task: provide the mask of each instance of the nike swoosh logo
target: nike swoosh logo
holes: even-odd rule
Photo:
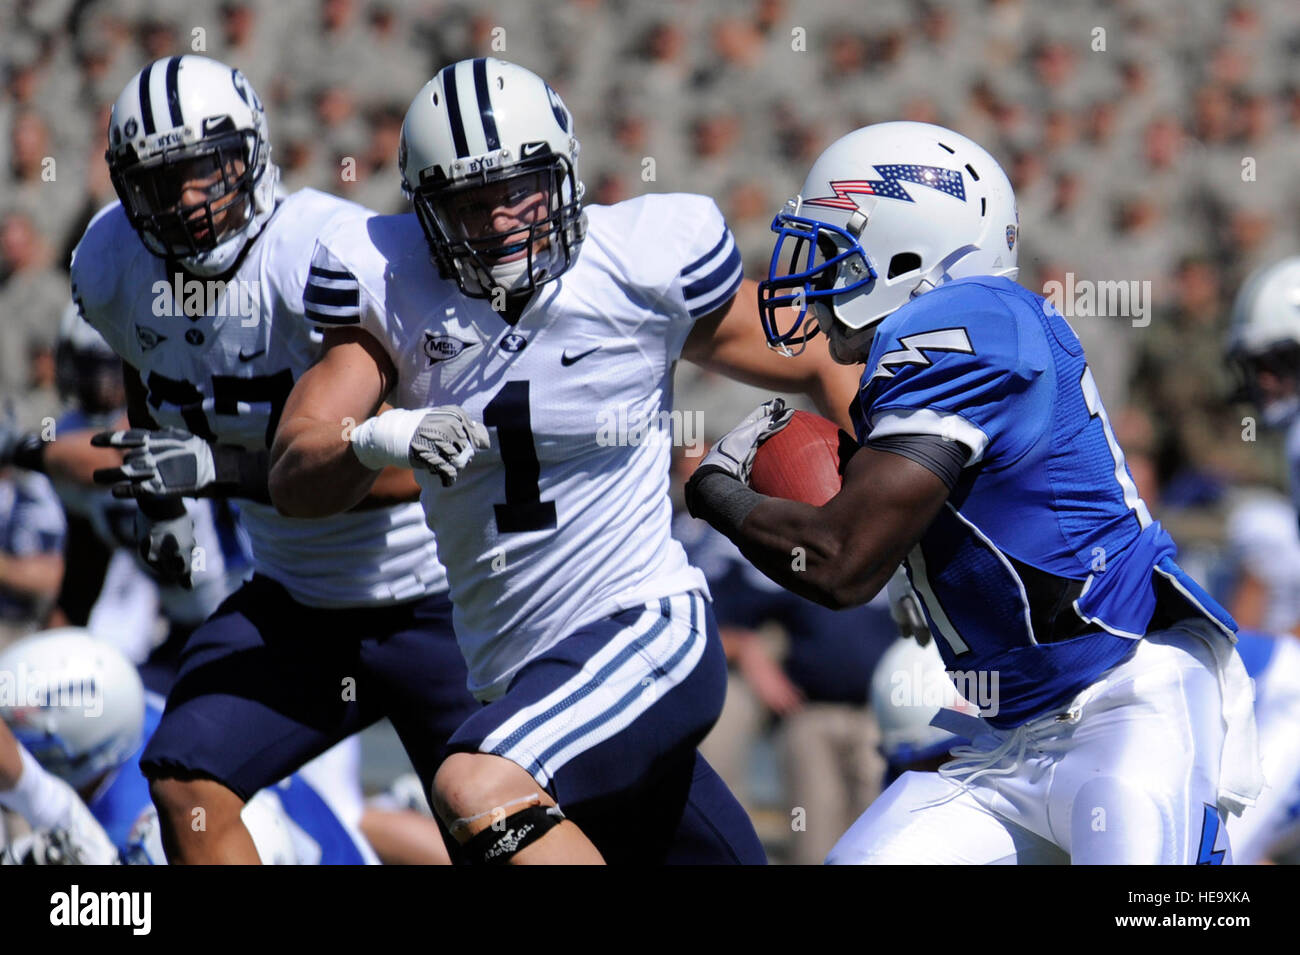
[[[247,355],[241,350],[238,355],[240,362],[248,362],[266,353],[266,348],[262,349]]]
[[[563,366],[567,367],[588,356],[601,348],[599,345],[579,354],[572,356],[568,355],[567,352],[563,353],[561,358],[561,362]]]

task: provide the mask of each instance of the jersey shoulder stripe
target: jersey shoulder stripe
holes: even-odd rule
[[[357,324],[360,320],[360,287],[355,276],[345,268],[332,268],[313,263],[309,269],[308,280],[303,294],[304,310],[308,319],[319,324],[336,325]]]
[[[712,250],[682,270],[681,279],[686,304],[692,318],[698,318],[716,308],[734,295],[740,284],[743,276],[743,267],[740,254],[730,230],[724,223],[720,239]]]

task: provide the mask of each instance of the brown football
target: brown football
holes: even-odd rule
[[[854,439],[829,420],[812,413],[797,410],[786,427],[759,446],[752,467],[750,484],[753,489],[763,494],[820,506],[840,491],[843,466],[857,446]]]

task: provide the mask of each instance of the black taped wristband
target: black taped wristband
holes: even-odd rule
[[[39,434],[34,432],[25,435],[14,449],[11,460],[14,465],[20,468],[41,473],[45,472],[44,456],[46,443]]]
[[[687,508],[691,515],[704,520],[729,537],[734,537],[739,531],[741,525],[750,512],[762,500],[762,496],[721,468],[706,465],[696,470],[686,485],[685,492]]]
[[[142,495],[136,498],[137,505],[144,516],[154,521],[174,520],[184,515],[186,511],[183,497],[161,497],[153,495]]]
[[[215,480],[213,485],[201,492],[203,496],[220,497],[237,497],[267,504],[271,503],[268,486],[269,474],[269,451],[250,452],[228,446],[213,446]]]

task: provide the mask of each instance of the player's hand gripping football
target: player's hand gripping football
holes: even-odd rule
[[[725,472],[748,486],[755,455],[760,444],[783,429],[794,415],[794,408],[788,408],[782,398],[773,398],[761,405],[730,431],[718,440],[701,462],[698,472],[704,475],[708,470]]]
[[[425,470],[438,476],[444,486],[450,486],[471,461],[476,450],[488,449],[490,442],[486,427],[458,406],[445,406],[428,409],[392,409],[359,425],[352,433],[351,440],[357,458],[368,467],[377,468],[389,465]]]
[[[216,469],[212,447],[203,439],[181,429],[146,430],[133,428],[125,431],[103,432],[92,437],[93,446],[118,448],[127,452],[120,467],[99,469],[94,472],[94,479],[98,484],[112,485],[113,496],[120,498],[138,497],[145,494],[168,497],[196,496],[216,480]]]

